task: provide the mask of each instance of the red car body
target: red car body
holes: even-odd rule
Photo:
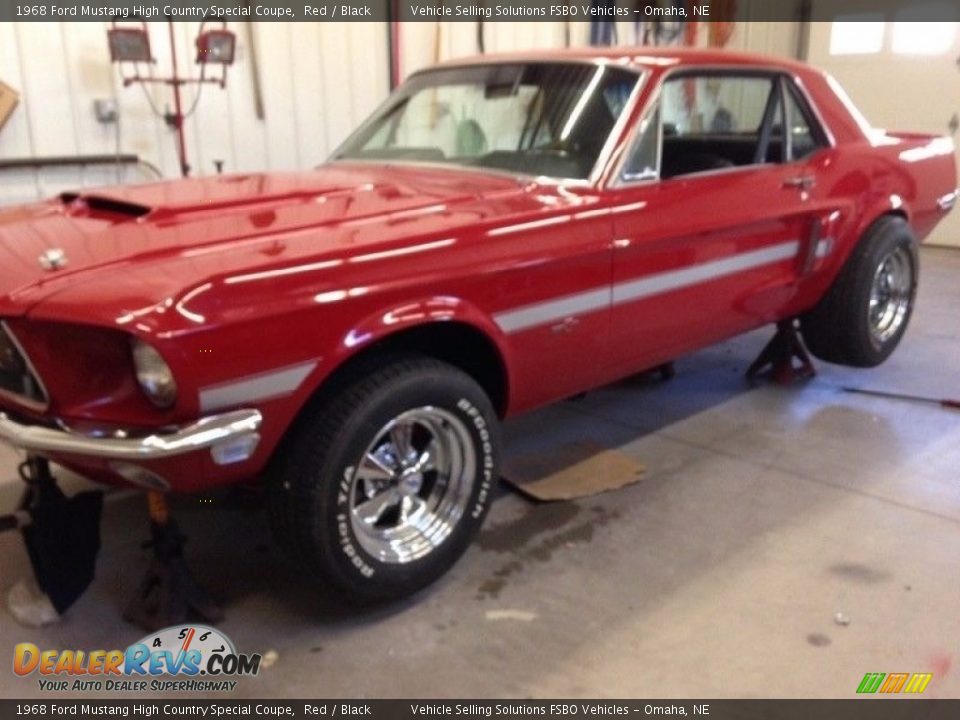
[[[643,75],[589,180],[565,182],[502,173],[405,163],[335,161],[306,172],[221,176],[94,190],[0,212],[0,316],[46,388],[46,402],[28,401],[16,393],[0,392],[4,439],[97,479],[194,491],[258,476],[306,403],[336,379],[338,370],[356,356],[396,344],[430,347],[469,370],[489,392],[501,416],[514,415],[659,364],[711,343],[808,310],[823,297],[866,228],[884,213],[904,216],[919,239],[927,235],[957,195],[951,141],[931,136],[871,133],[825,75],[799,63],[734,53],[637,49],[515,56],[502,61],[531,59],[620,64]],[[801,162],[761,165],[631,185],[617,183],[617,171],[641,117],[666,77],[680,68],[760,69],[786,75],[804,94],[829,137],[828,145]],[[201,418],[254,410],[238,419],[257,446],[246,458],[218,463],[208,442],[189,452],[121,456],[149,473],[141,478],[121,471],[109,451],[89,454],[83,441],[151,442],[195,425]],[[139,390],[130,355],[131,336],[152,344],[169,365],[178,384],[177,403],[160,410]],[[44,270],[37,257],[56,247],[69,264]],[[65,434],[79,441],[77,453],[55,440]]]

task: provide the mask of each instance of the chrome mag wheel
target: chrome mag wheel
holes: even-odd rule
[[[353,467],[350,488],[350,519],[353,532],[363,550],[383,563],[402,564],[424,558],[448,538],[465,512],[476,478],[476,450],[471,436],[463,422],[451,413],[438,407],[426,406],[403,412],[377,432],[372,442]]]
[[[869,308],[869,326],[871,335],[877,344],[883,344],[899,332],[906,318],[912,298],[912,261],[907,249],[899,247],[885,257],[879,265],[872,280]]]

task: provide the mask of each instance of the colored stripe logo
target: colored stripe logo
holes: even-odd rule
[[[860,683],[856,691],[859,694],[885,693],[886,694],[901,693],[922,694],[932,678],[932,673],[866,673]]]

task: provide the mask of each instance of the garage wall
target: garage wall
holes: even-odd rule
[[[404,77],[417,70],[443,60],[473,55],[479,52],[477,22],[408,22],[401,24],[401,70]],[[514,50],[561,48],[565,46],[565,32],[564,23],[552,22],[538,22],[498,23],[491,22],[482,24],[485,52],[507,52]],[[582,40],[578,37],[578,45],[586,44],[586,34]]]
[[[318,164],[386,95],[388,91],[387,27],[381,23],[232,23],[231,28],[238,33],[238,60],[229,70],[227,89],[206,85],[196,109],[185,127],[193,173],[212,174],[217,160],[223,161],[225,171],[308,168]],[[109,64],[105,23],[0,23],[0,78],[21,92],[21,104],[0,134],[0,158],[87,154],[135,153],[158,168],[165,178],[178,176],[175,133],[151,111],[151,102],[160,112],[173,103],[167,86],[123,88],[117,67]],[[404,75],[440,60],[477,53],[477,23],[404,23],[401,30],[401,68]],[[147,179],[147,172],[122,173],[112,168],[6,172],[0,178],[0,205],[46,197],[68,188]],[[487,52],[553,48],[588,43],[589,23],[484,23],[484,39]],[[729,47],[793,55],[797,28],[789,23],[759,22],[738,25]],[[174,29],[181,69],[197,72],[192,47],[200,23],[176,23]],[[153,23],[149,27],[158,77],[170,67],[167,24]],[[115,98],[120,108],[120,125],[102,125],[94,118],[93,103],[96,98]],[[255,113],[251,40],[256,47],[265,114],[260,120]],[[621,45],[634,42],[633,23],[617,23]],[[184,90],[185,107],[190,107],[196,88]],[[706,32],[700,32],[699,42],[706,43]]]
[[[846,90],[853,101],[873,126],[893,130],[913,131],[952,136],[956,146],[956,163],[960,167],[960,76],[957,63],[960,52],[960,22],[938,22],[924,28],[921,23],[911,23],[910,28],[920,33],[919,46],[897,50],[896,13],[890,13],[879,21],[863,23],[860,35],[873,35],[877,41],[875,46],[841,52],[835,47],[834,24],[829,22],[810,23],[810,62],[832,74]],[[944,218],[928,239],[927,243],[960,247],[960,212],[955,210]],[[937,47],[935,37],[945,41],[942,47]],[[910,2],[904,0],[901,8],[910,9]],[[960,8],[955,14],[960,19]]]
[[[403,24],[402,35],[401,69],[404,76],[438,61],[476,54],[479,50],[476,23],[466,22],[419,22]],[[486,52],[506,52],[517,50],[561,48],[566,46],[568,35],[570,45],[575,47],[587,45],[589,37],[589,24],[582,22],[561,23],[557,22],[522,22],[518,23],[485,23],[482,29]],[[799,28],[798,23],[760,21],[737,24],[727,48],[737,50],[746,50],[798,58]],[[633,45],[635,38],[634,22],[618,22],[617,27],[618,45]],[[764,11],[756,2],[752,3],[747,0],[742,7],[745,17],[749,18],[756,4],[758,14]],[[707,45],[707,31],[703,29],[698,34],[698,46]]]
[[[345,135],[382,100],[388,89],[386,26],[381,23],[244,23],[230,25],[239,36],[238,61],[230,68],[226,90],[208,84],[186,126],[190,162],[197,174],[214,173],[214,160],[223,160],[225,171],[304,168],[318,164]],[[139,84],[123,89],[116,66],[109,64],[105,23],[0,23],[0,78],[21,92],[21,104],[0,133],[0,158],[133,152],[157,166],[167,178],[178,175],[174,132],[151,111],[150,100],[160,110],[172,105],[172,95],[166,86],[152,86],[149,99]],[[88,179],[71,170],[4,175],[0,184],[0,203],[44,195]],[[192,49],[199,23],[177,23],[174,27],[179,63],[196,73]],[[169,67],[168,26],[158,23],[149,25],[158,76]],[[120,109],[119,142],[116,125],[101,125],[94,119],[93,102],[95,98],[116,98]],[[265,114],[261,121],[255,114],[250,39],[257,47]],[[190,107],[196,88],[184,90],[185,107]]]

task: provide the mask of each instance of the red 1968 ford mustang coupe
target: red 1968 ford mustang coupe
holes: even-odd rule
[[[485,517],[498,479],[499,419],[587,390],[767,323],[796,319],[811,353],[826,361],[855,366],[877,366],[894,350],[908,325],[917,286],[917,245],[957,200],[953,145],[948,138],[872,130],[831,77],[798,63],[730,52],[618,50],[508,56],[458,61],[414,74],[318,169],[308,172],[223,176],[69,193],[51,201],[0,211],[0,440],[98,480],[184,493],[263,476],[278,537],[306,570],[351,596],[392,597],[415,591],[439,576],[461,555]]]

